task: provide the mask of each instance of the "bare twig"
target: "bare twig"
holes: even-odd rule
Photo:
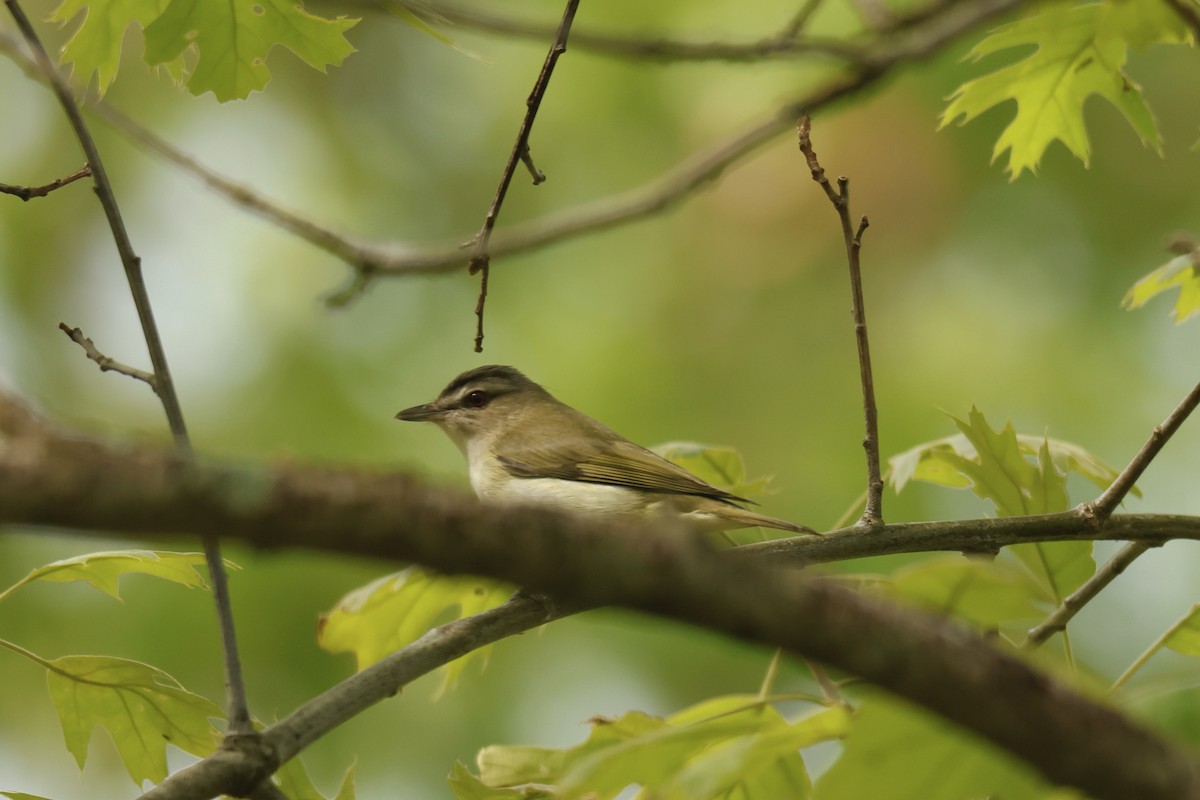
[[[124,270],[150,356],[154,379],[151,385],[163,406],[173,438],[181,451],[190,452],[190,441],[162,342],[154,317],[141,265],[125,227],[113,189],[99,152],[66,80],[51,61],[33,27],[17,0],[4,1],[33,56],[37,66],[59,101],[82,148],[93,179],[94,188],[109,224]],[[217,537],[208,534],[204,539],[204,548],[218,616],[225,658],[229,726],[232,733],[252,733],[234,630],[225,569]]]
[[[804,0],[804,2],[784,28],[779,31],[775,38],[779,41],[794,42],[820,7],[822,0]]]
[[[1116,508],[1165,444],[1200,403],[1200,384],[1196,385],[1163,422],[1155,427],[1147,441],[1120,474],[1096,500],[1080,507],[1079,513],[1082,519],[1099,528],[1107,524]],[[1022,647],[1031,648],[1039,646],[1056,633],[1064,630],[1071,619],[1134,561],[1149,549],[1151,545],[1143,542],[1130,542],[1074,592],[1040,624],[1029,631]]]
[[[1200,384],[1197,384],[1181,402],[1161,424],[1155,427],[1147,441],[1122,472],[1096,500],[1084,507],[1081,511],[1095,520],[1097,524],[1103,524],[1115,510],[1165,444],[1200,403]]]
[[[529,149],[529,136],[558,58],[566,51],[569,34],[580,0],[567,0],[563,15],[552,44],[526,103],[527,110],[492,203],[485,217],[483,225],[472,241],[474,248],[469,265],[469,274],[482,273],[476,309],[477,323],[474,350],[482,353],[484,313],[490,268],[490,239],[518,162],[524,162],[530,171],[535,185],[545,181],[545,175],[534,166]]]
[[[1026,0],[935,0],[898,20],[896,31],[850,59],[860,65],[858,70],[786,102],[743,129],[638,188],[605,198],[568,212],[501,229],[488,247],[492,259],[532,251],[575,237],[616,227],[665,211],[719,178],[732,166],[792,126],[799,114],[815,112],[866,89],[897,65],[926,58],[968,30],[1022,5]],[[459,271],[463,259],[461,237],[444,243],[422,244],[399,242],[383,245],[347,236],[295,213],[203,165],[101,101],[93,106],[97,114],[132,141],[197,177],[236,204],[347,262],[357,273],[350,287],[328,298],[330,303],[346,303],[358,296],[374,277],[419,274],[447,274]],[[35,78],[43,78],[10,38],[0,33],[0,49]],[[579,34],[572,34],[572,45],[579,44]]]
[[[80,179],[92,175],[89,167],[86,163],[81,169],[63,178],[57,179],[45,185],[34,187],[19,186],[0,183],[0,193],[13,195],[19,197],[23,202],[34,198],[43,197],[60,188]]]
[[[882,500],[883,484],[880,465],[878,423],[863,296],[860,262],[861,238],[869,224],[866,216],[862,217],[856,230],[852,223],[849,204],[849,180],[845,177],[838,178],[838,189],[834,189],[826,177],[811,143],[811,119],[805,114],[797,124],[799,147],[805,157],[814,181],[820,185],[839,215],[847,254],[852,292],[852,307],[861,378],[866,433],[863,441],[867,462],[868,480],[865,506],[859,525],[876,526],[882,523]]]
[[[814,37],[797,38],[817,2],[807,0],[803,8],[778,32],[750,41],[694,41],[590,30],[581,30],[573,34],[572,44],[593,53],[614,57],[669,63],[684,61],[722,61],[732,63],[754,63],[769,59],[791,59],[814,55],[850,61],[860,60],[863,48],[839,38]],[[428,5],[427,16],[432,25],[442,21],[511,38],[544,41],[555,32],[552,25],[534,21],[526,21],[438,0]],[[389,6],[398,0],[383,0],[380,5]]]
[[[94,344],[93,340],[85,336],[80,328],[73,328],[64,323],[59,323],[59,327],[68,337],[82,348],[87,357],[98,365],[101,371],[113,371],[143,382],[147,383],[157,395],[158,390],[156,378],[154,374],[118,362],[100,352]]]
[[[1075,591],[1062,601],[1061,605],[1042,622],[1030,630],[1021,646],[1026,649],[1036,648],[1051,638],[1054,634],[1065,631],[1067,624],[1080,610],[1106,587],[1134,561],[1154,545],[1141,542],[1129,542]]]

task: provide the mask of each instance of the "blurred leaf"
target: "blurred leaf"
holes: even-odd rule
[[[409,567],[399,572],[380,578],[345,595],[332,610],[321,615],[318,627],[318,644],[329,653],[349,652],[354,653],[359,671],[411,643],[438,624],[473,615],[502,604],[513,594],[513,587],[490,580],[468,576],[448,576],[418,567]],[[441,690],[448,688],[472,659],[487,658],[491,646],[477,649],[447,665]]]
[[[737,786],[743,798],[806,797],[809,785],[806,770],[798,749],[844,735],[849,725],[849,714],[843,709],[825,710],[790,724],[757,696],[739,695],[712,698],[664,720],[634,711],[614,720],[595,719],[589,740],[575,747],[560,749],[517,746],[492,746],[481,750],[478,759],[480,774],[475,782],[460,766],[451,777],[461,782],[455,793],[461,798],[521,797],[525,794],[488,794],[485,790],[548,792],[556,798],[612,798],[632,784],[643,787],[637,797],[698,798],[725,796]]]
[[[960,800],[967,798],[1032,798],[1049,789],[1030,768],[995,747],[954,726],[902,702],[874,692],[856,711],[853,727],[844,743],[843,754],[816,783],[814,797],[820,800]]]
[[[960,618],[985,628],[993,628],[1005,623],[1033,619],[1043,615],[1036,601],[1040,596],[1023,570],[1006,561],[973,559],[947,555],[929,558],[900,569],[882,586],[888,594],[910,601],[927,610]]]
[[[148,779],[158,783],[167,776],[165,745],[170,744],[202,758],[214,751],[220,735],[209,720],[222,717],[221,709],[210,700],[187,691],[162,670],[139,662],[103,656],[67,656],[48,662],[48,688],[61,721],[68,750],[73,754],[81,771],[85,764],[89,739],[94,725],[100,725],[109,732],[132,779],[139,785]]]
[[[1175,288],[1180,290],[1171,314],[1176,324],[1180,324],[1200,311],[1200,249],[1193,249],[1189,252],[1177,256],[1142,278],[1127,292],[1122,301],[1124,307],[1130,309],[1140,308],[1151,298]]]
[[[1125,0],[1119,3],[1055,4],[993,31],[967,55],[974,60],[1012,48],[1034,45],[1035,51],[993,73],[965,83],[956,90],[942,116],[942,126],[962,118],[963,123],[1008,100],[1017,101],[1017,114],[994,145],[993,160],[1009,150],[1008,171],[1014,180],[1027,168],[1033,173],[1049,144],[1057,138],[1087,166],[1090,159],[1090,145],[1083,117],[1084,102],[1094,93],[1106,99],[1123,114],[1143,142],[1160,152],[1160,137],[1152,114],[1142,96],[1140,87],[1123,72],[1129,46],[1143,46],[1153,41],[1178,41],[1180,22],[1159,14],[1122,11],[1117,13],[1113,10],[1126,4],[1147,5],[1154,0]]]
[[[119,578],[125,574],[134,573],[150,575],[194,588],[207,587],[206,578],[194,568],[205,563],[205,556],[200,553],[180,553],[165,551],[128,550],[91,553],[55,562],[36,568],[18,582],[0,594],[1,601],[19,588],[34,581],[67,582],[83,580],[119,600]],[[230,562],[226,562],[230,567],[236,567]]]
[[[278,770],[274,777],[276,783],[289,800],[328,800],[314,785],[303,762],[298,756],[291,759]],[[355,800],[355,765],[352,764],[345,772],[337,794],[332,800]]]
[[[737,496],[752,500],[768,495],[771,476],[747,478],[744,462],[739,451],[730,447],[708,445],[692,442],[670,442],[651,448],[655,453],[688,471],[705,482]],[[754,527],[720,532],[715,537],[727,544],[738,545],[754,543],[792,534],[785,531],[777,531]]]
[[[799,750],[821,742],[841,738],[848,733],[851,723],[850,713],[846,708],[836,707],[819,711],[784,728],[737,738],[718,746],[687,763],[671,780],[662,793],[671,800],[727,796],[740,785],[744,799],[794,798],[798,800],[810,796],[811,786],[806,766]]]
[[[652,448],[654,452],[710,484],[740,497],[751,499],[768,494],[768,486],[773,478],[769,476],[747,479],[744,462],[739,451],[731,447],[707,445],[694,442],[669,442]]]
[[[1164,638],[1162,644],[1167,647],[1184,655],[1195,657],[1200,657],[1200,605],[1194,605],[1187,614],[1176,623]]]
[[[143,28],[159,16],[171,0],[64,0],[51,15],[51,20],[65,25],[82,12],[83,18],[78,28],[63,47],[61,59],[64,64],[73,64],[78,82],[86,87],[94,74],[97,79],[98,94],[102,97],[118,74],[125,30],[134,23]]]
[[[310,14],[295,0],[241,0],[229,3],[210,3],[191,0],[172,0],[159,16],[145,26],[145,59],[152,65],[175,62],[188,50],[195,51],[195,61],[187,82],[188,90],[198,96],[211,90],[219,101],[244,98],[265,86],[271,77],[265,63],[269,52],[277,45],[285,46],[310,66],[323,72],[328,66],[339,64],[355,50],[345,38],[345,32],[356,24],[358,20],[342,17],[330,20]]]
[[[486,785],[463,764],[456,761],[447,780],[457,800],[533,800],[537,798],[549,798],[553,796],[549,791],[540,791],[531,787],[521,789],[503,788],[493,788]]]
[[[12,800],[49,800],[47,798],[22,792],[0,791],[0,795],[9,798]]]

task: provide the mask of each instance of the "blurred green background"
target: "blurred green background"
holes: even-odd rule
[[[466,486],[462,457],[433,427],[395,424],[396,410],[430,399],[455,373],[483,363],[513,363],[560,397],[644,444],[683,439],[738,446],[752,473],[776,475],[766,512],[828,528],[863,490],[861,407],[842,246],[833,210],[809,177],[791,134],[783,134],[708,188],[660,216],[494,263],[484,354],[471,352],[477,282],[464,274],[379,281],[352,306],[331,312],[320,299],[348,279],[345,265],[233,206],[96,122],[95,132],[140,256],[196,448],[214,458],[306,460],[418,471],[434,481]],[[969,126],[936,131],[944,96],[982,69],[959,61],[977,37],[814,119],[814,143],[829,173],[851,176],[855,213],[871,216],[863,256],[884,455],[953,432],[948,417],[978,404],[992,422],[1070,440],[1121,466],[1199,377],[1195,326],[1172,326],[1165,299],[1136,314],[1118,308],[1128,286],[1167,259],[1162,246],[1170,232],[1198,229],[1200,154],[1189,150],[1200,130],[1196,54],[1160,49],[1136,56],[1129,70],[1145,87],[1164,134],[1164,158],[1143,147],[1111,107],[1088,105],[1094,150],[1091,170],[1054,145],[1037,175],[1013,182],[988,158],[1013,109],[999,108]],[[470,237],[489,204],[547,45],[447,29],[462,50],[448,47],[379,12],[371,12],[349,35],[360,52],[324,77],[277,49],[268,91],[229,105],[180,93],[140,64],[136,35],[109,101],[210,166],[306,215],[361,236],[418,243]],[[664,714],[711,694],[756,690],[770,654],[712,635],[622,613],[603,611],[500,643],[485,673],[473,668],[456,691],[434,703],[429,677],[323,739],[304,758],[326,791],[357,757],[361,797],[440,797],[450,765],[489,743],[569,744],[586,736],[586,719],[636,708]],[[166,441],[158,402],[140,383],[101,373],[55,328],[60,321],[79,326],[111,357],[146,366],[145,347],[99,205],[83,182],[31,203],[0,197],[0,383],[65,425],[103,437]],[[574,47],[562,58],[531,138],[534,159],[550,180],[535,189],[519,170],[499,227],[634,187],[800,95],[829,69],[803,62],[661,64],[610,59]],[[0,608],[0,635],[47,657],[87,652],[147,660],[215,699],[223,688],[209,596],[136,576],[124,582],[122,605],[85,586],[30,585]],[[254,713],[269,721],[350,673],[352,661],[317,650],[315,618],[345,592],[395,565],[231,547],[233,595]],[[0,654],[0,787],[57,797],[124,798],[134,793],[104,734],[96,735],[82,779],[66,749],[38,667]],[[1178,542],[1146,556],[1082,615],[1074,645],[1083,660],[1110,677],[1198,598],[1196,547]],[[74,171],[83,160],[51,95],[7,60],[0,64],[0,181],[33,186]],[[576,26],[698,38],[758,38],[786,22],[793,3],[623,2],[583,5]],[[1127,509],[1197,514],[1195,425],[1185,428],[1147,474]],[[52,530],[6,531],[0,538],[0,587],[47,561],[94,550],[147,546],[142,540],[99,542]],[[891,522],[989,513],[972,495],[916,485],[884,501]],[[507,2],[503,12],[556,23],[559,3]],[[1161,658],[1143,680],[1200,676],[1194,665]],[[847,12],[831,3],[817,27],[836,32]],[[780,686],[805,684],[803,668],[791,664]],[[41,26],[50,43],[61,44],[64,32]],[[896,560],[848,566],[884,570]],[[44,19],[53,4],[28,3]]]

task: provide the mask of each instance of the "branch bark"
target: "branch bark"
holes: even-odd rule
[[[463,572],[505,579],[572,604],[622,606],[684,621],[750,641],[778,646],[856,674],[961,725],[1033,765],[1054,782],[1075,786],[1100,799],[1200,800],[1200,765],[1184,752],[1115,711],[1080,694],[981,637],[941,618],[899,609],[826,581],[808,578],[767,559],[730,558],[678,526],[604,522],[536,508],[482,506],[455,492],[429,487],[412,477],[304,467],[238,467],[191,461],[176,452],[108,444],[58,433],[17,402],[0,394],[0,522],[48,525],[97,532],[222,535],[269,547],[302,547],[415,561],[448,572]],[[1033,516],[1025,524],[1038,530],[1048,523]],[[1050,526],[1066,523],[1072,515],[1053,515]]]

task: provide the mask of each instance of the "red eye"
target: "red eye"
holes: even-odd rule
[[[463,399],[463,405],[472,408],[481,408],[487,405],[490,398],[487,393],[481,390],[473,390],[466,395]]]

